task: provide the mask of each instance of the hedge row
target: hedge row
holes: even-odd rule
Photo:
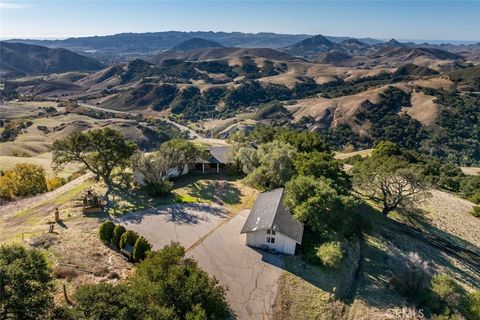
[[[128,245],[133,247],[132,259],[136,262],[142,261],[146,256],[148,251],[150,251],[152,247],[150,243],[143,237],[140,236],[135,232],[131,230],[126,230],[122,225],[116,225],[110,221],[106,221],[100,225],[99,232],[99,236],[102,241],[107,244],[111,244],[117,248],[118,250],[123,249]]]

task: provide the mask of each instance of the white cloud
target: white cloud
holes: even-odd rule
[[[14,3],[10,3],[0,2],[0,9],[22,9],[31,7],[30,5],[24,4]]]

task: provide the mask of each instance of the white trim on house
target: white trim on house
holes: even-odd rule
[[[270,230],[261,230],[250,232],[246,234],[246,244],[249,246],[264,249],[273,249],[279,252],[294,256],[297,242],[289,237],[277,231],[272,230],[268,229]],[[270,235],[268,232],[270,231]]]

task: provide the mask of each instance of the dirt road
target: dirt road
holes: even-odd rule
[[[50,192],[31,197],[26,198],[16,201],[10,202],[4,205],[0,205],[0,216],[6,217],[8,215],[14,215],[16,212],[30,208],[41,203],[45,201],[53,198],[61,194],[66,192],[72,188],[82,183],[87,179],[93,176],[90,174],[85,174]]]

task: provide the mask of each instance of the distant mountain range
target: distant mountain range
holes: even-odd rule
[[[141,33],[125,33],[105,36],[101,36],[70,38],[62,40],[11,39],[6,42],[12,42],[39,45],[54,48],[64,48],[81,53],[106,61],[112,61],[127,60],[133,57],[140,57],[158,52],[169,50],[183,42],[196,38],[215,42],[220,45],[226,47],[261,48],[281,48],[289,46],[311,37],[311,35],[301,34],[256,33],[226,32],[189,32],[169,31],[167,32]],[[361,38],[360,41],[369,45],[373,45],[383,42],[380,40],[369,38]],[[338,42],[354,38],[348,37],[335,37],[325,36],[329,41]]]
[[[63,48],[53,49],[41,46],[15,43],[0,42],[0,73],[5,76],[14,76],[33,75],[57,73],[72,71],[95,71],[106,67],[101,63],[88,57],[83,56]]]

